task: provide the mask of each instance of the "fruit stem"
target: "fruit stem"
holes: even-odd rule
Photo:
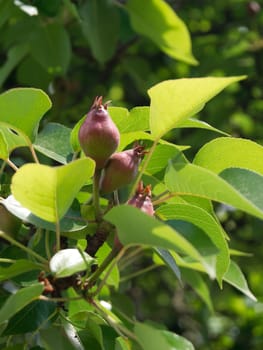
[[[136,180],[133,185],[130,193],[128,198],[131,199],[134,194],[135,193],[139,183],[141,180],[143,174],[148,165],[150,160],[157,145],[159,141],[159,138],[153,142],[153,143],[150,149],[145,158],[140,171],[136,179]]]
[[[99,223],[102,219],[102,214],[100,206],[100,201],[99,190],[101,174],[102,169],[96,169],[93,178],[93,202],[95,213],[95,218]]]
[[[6,159],[6,163],[16,172],[18,169],[14,163],[9,159]]]
[[[33,158],[35,162],[35,163],[39,163],[39,161],[33,146],[34,145],[30,143],[29,147]]]

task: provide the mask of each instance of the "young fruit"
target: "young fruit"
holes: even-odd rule
[[[119,144],[120,136],[118,129],[112,120],[107,110],[107,103],[103,105],[102,102],[102,96],[96,97],[92,106],[79,130],[79,134],[78,134],[80,145],[86,156],[87,156],[95,160],[97,169],[103,168],[109,158],[116,150]]]
[[[109,193],[129,184],[135,179],[138,172],[139,162],[140,164],[141,159],[145,153],[143,146],[137,146],[132,149],[117,153],[113,154],[109,159],[105,168],[105,170],[101,180],[100,189],[102,193]]]
[[[127,203],[128,204],[138,208],[143,212],[151,216],[154,216],[154,210],[151,198],[151,186],[149,185],[144,188],[142,182],[140,182],[138,186],[137,190],[135,194]]]

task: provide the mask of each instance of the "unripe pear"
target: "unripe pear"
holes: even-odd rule
[[[113,154],[109,159],[105,168],[100,187],[102,193],[109,193],[129,184],[137,177],[138,169],[141,159],[145,153],[143,146],[137,146],[132,149],[117,153]]]
[[[97,169],[103,168],[109,158],[116,150],[119,144],[120,134],[118,129],[112,120],[107,110],[107,103],[103,105],[102,102],[102,97],[96,97],[94,102],[84,121],[79,130],[79,139],[80,145],[85,155],[95,160]]]
[[[142,183],[141,181],[138,185],[137,190],[135,194],[127,203],[128,204],[138,208],[143,212],[151,216],[154,216],[155,211],[154,210],[151,198],[151,186],[149,185],[144,188]]]

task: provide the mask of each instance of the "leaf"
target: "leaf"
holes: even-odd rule
[[[38,164],[27,164],[21,167],[15,174],[12,179],[11,189],[14,196],[23,206],[31,211],[35,215],[47,221],[56,222],[64,216],[76,195],[87,180],[93,175],[94,169],[94,161],[88,158],[80,159],[63,166],[54,167]]]
[[[226,137],[222,137],[213,140],[204,145],[197,153],[194,159],[195,164],[208,169],[218,174],[227,168],[233,167],[237,167],[249,169],[257,172],[263,175],[263,164],[261,160],[263,159],[263,147],[260,145],[250,140],[238,138]]]
[[[58,22],[52,22],[45,25],[40,25],[35,27],[35,31],[30,43],[31,54],[36,61],[50,74],[54,76],[64,74],[67,70],[70,62],[71,54],[71,49],[70,42],[67,31],[64,29],[63,25]]]
[[[122,337],[120,336],[116,338],[115,343],[116,341],[114,350],[130,350],[132,349],[131,346],[129,339],[125,338],[127,337]]]
[[[226,237],[223,229],[213,216],[203,209],[193,205],[187,204],[168,204],[164,205],[157,209],[156,213],[163,219],[168,220],[181,220],[192,223],[198,227],[210,238],[213,243],[219,250],[217,257],[216,266],[216,273],[218,282],[221,287],[222,285],[222,280],[224,275],[229,268],[230,260],[230,255],[227,243],[225,237]]]
[[[117,290],[119,286],[119,282],[120,278],[119,272],[117,264],[115,264],[110,274],[107,279],[107,285],[113,286],[116,290]],[[100,248],[96,254],[97,261],[99,266],[103,263],[104,260],[112,250],[108,244],[106,243],[104,243]],[[109,265],[108,268],[105,269],[101,275],[101,279],[103,279],[107,273],[107,271],[113,266]]]
[[[229,77],[225,78],[221,77],[188,78],[169,80],[159,83],[148,90],[148,93],[151,99],[150,110],[150,128],[151,132],[156,139],[161,138],[166,133],[172,129],[179,126],[187,119],[193,116],[203,109],[206,103],[225,88],[232,83],[237,82],[245,78],[245,76],[238,76],[236,77]]]
[[[145,214],[136,208],[128,205],[120,205],[112,209],[105,215],[105,219],[115,225],[117,229],[119,238],[123,246],[139,244],[145,245],[157,248],[161,248],[173,250],[181,252],[204,264],[210,274],[210,270],[195,247],[176,231],[169,226],[162,223],[156,219]]]
[[[247,282],[242,272],[239,267],[235,262],[231,261],[229,268],[227,272],[224,277],[224,280],[239,290],[244,294],[254,301],[257,301],[256,297],[254,296],[248,287]]]
[[[183,123],[178,126],[178,128],[199,128],[204,129],[215,132],[225,135],[229,135],[227,133],[220,130],[201,120],[196,119],[192,118],[186,119]]]
[[[135,327],[135,333],[143,349],[144,350],[176,350],[194,350],[193,345],[186,339],[174,333],[164,330],[160,330],[152,327],[146,324],[136,322]]]
[[[48,327],[51,323],[49,319],[51,315],[55,312],[56,308],[56,303],[47,301],[40,300],[36,300],[26,306],[16,314],[9,320],[8,324],[3,333],[3,335],[7,335],[20,334],[31,332],[36,330],[42,326]]]
[[[55,274],[56,278],[68,277],[78,272],[86,270],[95,262],[95,259],[90,256],[85,252],[80,253],[79,249],[72,248],[64,249],[57,252],[51,259],[49,263],[50,269],[53,274]]]
[[[129,0],[125,7],[130,15],[131,23],[135,31],[149,38],[164,52],[171,57],[177,59],[181,60],[189,64],[197,64],[197,62],[193,56],[191,50],[191,42],[189,33],[185,24],[176,14],[171,7],[162,0],[149,0],[143,3],[139,0]]]
[[[82,29],[84,34],[88,40],[94,57],[102,64],[109,60],[114,54],[118,38],[119,28],[119,18],[117,9],[111,4],[107,1],[101,0],[89,0],[89,1],[84,3],[84,4],[80,9],[80,14],[82,18]]]
[[[26,139],[21,132],[15,131],[11,128],[0,122],[0,132],[2,135],[2,139],[3,137],[6,149],[6,150],[2,149],[2,157],[7,156],[6,158],[2,158],[6,160],[14,149],[21,147],[24,147],[28,145],[28,143]],[[1,154],[0,157],[1,158]]]
[[[7,124],[14,129],[24,133],[30,140],[34,139],[38,126],[40,120],[43,116],[51,107],[51,102],[48,96],[43,91],[39,89],[29,88],[15,88],[8,91],[0,95],[0,126],[2,121]]]
[[[34,300],[38,298],[42,292],[44,288],[43,284],[38,283],[24,288],[19,289],[16,293],[11,295],[6,301],[0,310],[0,324],[8,320],[19,311]]]
[[[9,157],[8,145],[4,135],[1,129],[0,130],[0,159],[7,160]]]
[[[37,227],[42,228],[47,230],[56,231],[56,225],[53,223],[44,220],[34,215],[31,211],[24,207],[15,199],[13,195],[9,195],[6,199],[0,200],[0,202],[5,206],[7,210],[20,219],[25,222],[31,223],[33,225]],[[80,212],[77,212],[70,208],[62,219],[61,219],[59,224],[61,232],[72,232],[80,230],[86,227],[88,223],[80,221],[81,216]]]
[[[41,343],[45,350],[63,349],[64,350],[84,350],[79,340],[76,336],[76,330],[68,323],[65,327],[57,325],[53,325],[52,327],[48,327],[47,329],[43,329],[39,331]]]
[[[27,54],[29,49],[27,44],[23,42],[22,44],[18,44],[15,46],[13,46],[8,50],[7,59],[0,69],[0,86],[2,86],[5,81],[13,70],[26,55]]]
[[[262,193],[258,190],[256,196],[254,196],[259,185],[262,187],[263,183],[263,177],[258,174],[250,172],[245,169],[236,169],[235,174],[238,182],[238,176],[242,177],[242,184],[235,183],[235,185],[224,180],[224,178],[208,170],[192,164],[179,164],[170,164],[165,175],[165,183],[168,189],[172,192],[179,195],[188,195],[211,199],[211,200],[228,204],[244,211],[259,218],[263,218]],[[255,180],[255,184],[250,182]],[[251,193],[247,191],[252,191]]]
[[[174,258],[171,253],[167,250],[159,248],[154,249],[163,261],[173,272],[180,282],[182,282],[181,276],[181,272]]]
[[[126,133],[138,131],[144,131],[149,130],[149,106],[143,106],[141,107],[135,107],[129,111],[125,108],[121,107],[108,107],[109,114],[119,129],[120,133]]]
[[[213,306],[209,290],[200,273],[198,273],[189,269],[183,268],[181,268],[183,280],[187,282],[205,303],[210,311],[211,312],[213,312]]]
[[[69,161],[73,152],[73,150],[70,143],[70,139],[71,129],[68,128],[60,124],[56,123],[48,123],[45,127],[37,136],[34,143],[34,148],[41,153],[58,162],[66,165]]]
[[[40,268],[40,266],[32,261],[21,259],[20,259],[7,267],[0,267],[0,281],[8,280],[18,275],[34,270],[39,270]]]

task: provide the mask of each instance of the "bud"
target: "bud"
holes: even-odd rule
[[[113,154],[110,158],[105,168],[100,187],[102,193],[109,193],[129,184],[137,177],[138,169],[141,159],[145,153],[143,146],[137,146],[132,149],[117,153]]]
[[[103,168],[109,158],[116,150],[119,144],[120,136],[119,131],[108,113],[107,108],[107,103],[102,104],[102,96],[96,97],[92,106],[79,130],[79,139],[80,145],[85,155],[95,160],[97,169]]]
[[[137,190],[135,194],[127,203],[128,204],[138,208],[143,212],[151,216],[154,216],[154,210],[151,198],[151,186],[149,185],[144,188],[142,182],[139,182]]]

